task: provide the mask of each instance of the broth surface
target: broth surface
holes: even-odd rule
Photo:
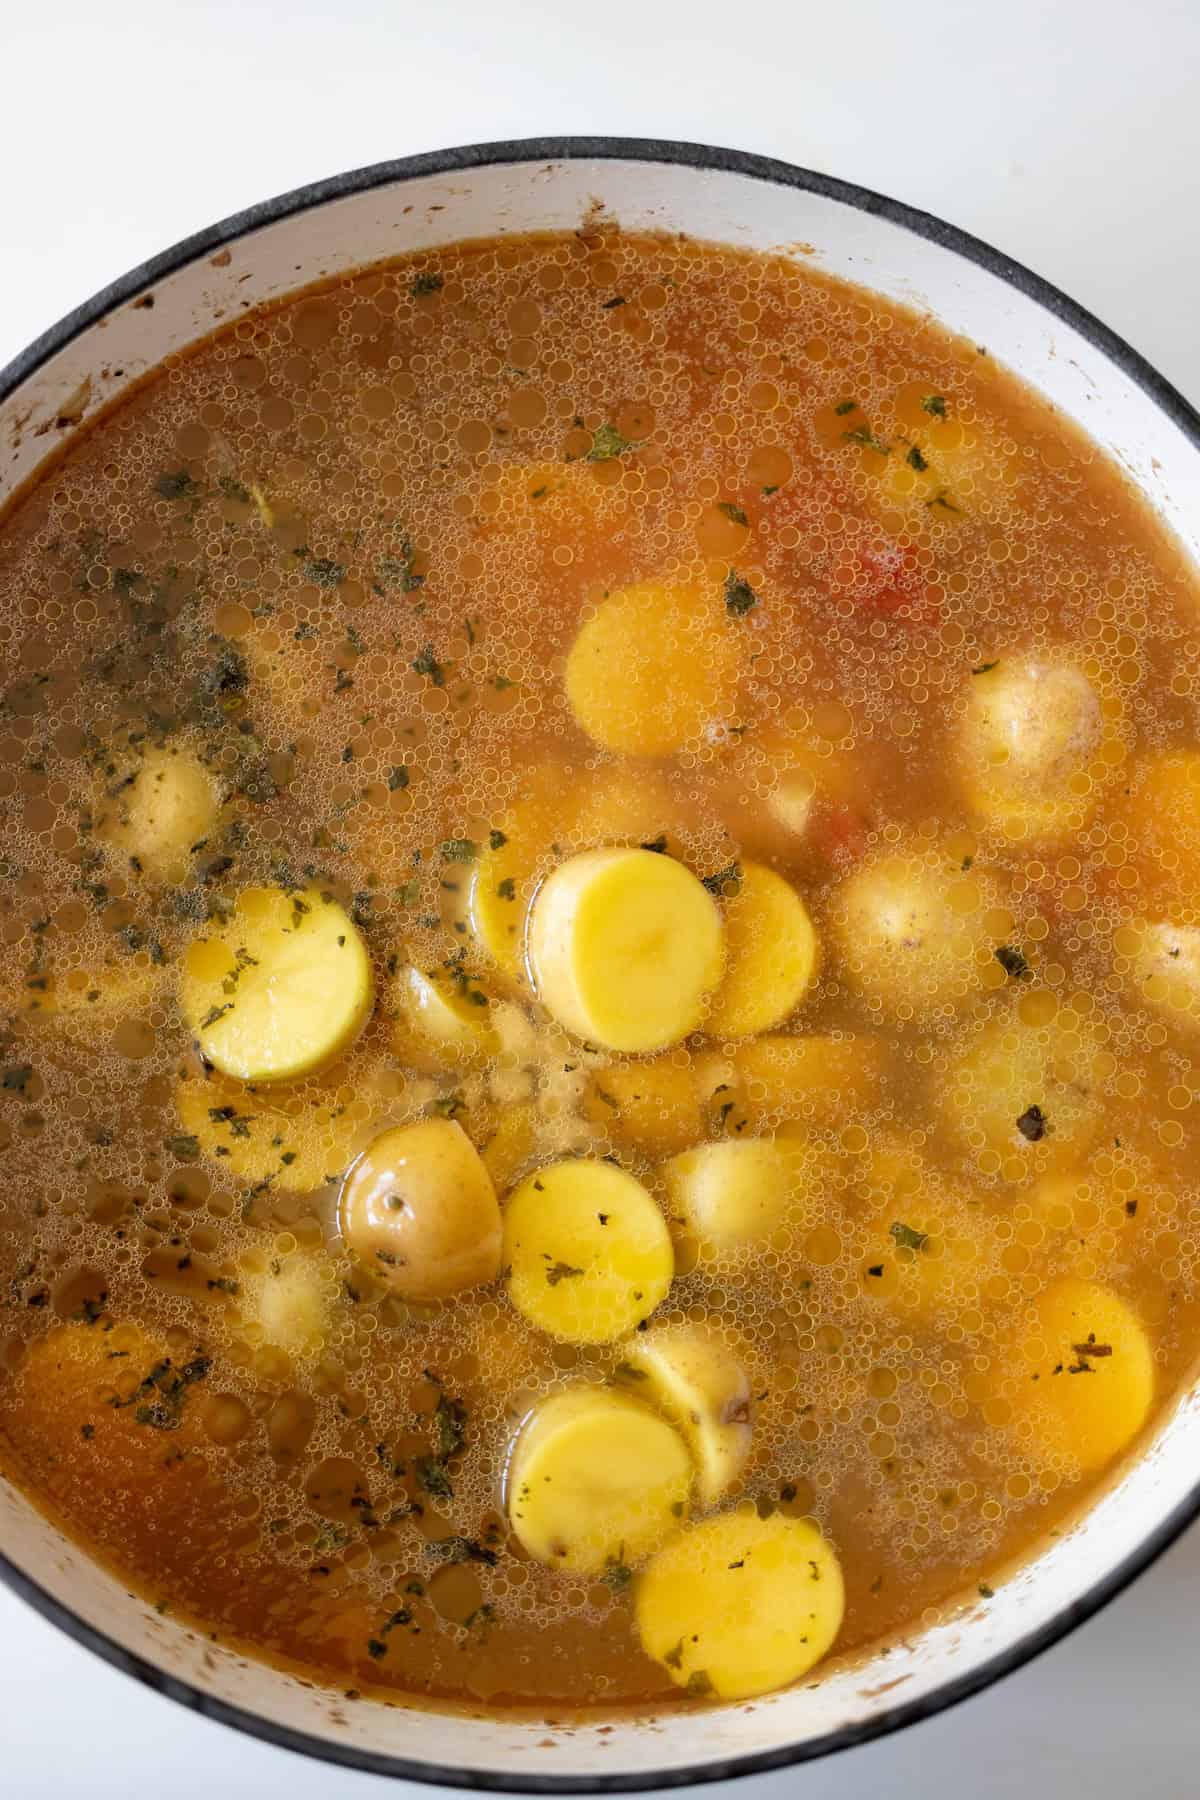
[[[465,246],[364,273],[242,320],[156,374],[12,505],[0,529],[0,1003],[0,1446],[15,1479],[156,1601],[338,1686],[502,1707],[695,1703],[638,1639],[639,1563],[576,1573],[544,1566],[515,1536],[504,1474],[517,1426],[543,1397],[580,1382],[628,1392],[628,1333],[600,1345],[543,1331],[514,1303],[516,1272],[437,1300],[409,1300],[339,1233],[339,1188],[352,1160],[389,1129],[435,1118],[462,1126],[502,1199],[558,1158],[609,1159],[648,1188],[670,1229],[675,1274],[648,1324],[703,1324],[747,1379],[752,1435],[747,1461],[709,1508],[817,1521],[839,1558],[847,1595],[837,1652],[933,1621],[1069,1516],[1171,1402],[1197,1353],[1200,732],[1196,582],[1100,452],[973,344],[787,261],[623,233],[598,217],[573,235]],[[541,884],[576,854],[620,844],[677,861],[703,880],[744,977],[694,1029],[646,1053],[607,1050],[533,997],[525,920]],[[259,887],[340,903],[371,958],[374,1008],[318,1070],[281,1085],[214,1070],[179,1002],[197,951]],[[803,1161],[786,1213],[752,1236],[700,1230],[669,1164],[696,1147],[769,1139]],[[783,876],[816,929],[816,970],[797,975],[756,897],[764,870]],[[560,1256],[546,1280],[563,1301],[580,1271]]]

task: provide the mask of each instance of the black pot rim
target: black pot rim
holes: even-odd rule
[[[48,329],[0,371],[0,402],[68,344],[117,307],[139,296],[168,275],[256,230],[330,202],[380,186],[493,165],[592,160],[656,163],[732,173],[816,194],[897,225],[982,267],[1073,329],[1133,381],[1200,451],[1200,413],[1125,340],[1051,284],[976,237],[929,214],[855,184],[748,152],[677,141],[612,137],[568,137],[494,142],[430,152],[368,166],[304,186],[239,212],[175,244],[110,284]],[[343,1767],[402,1780],[496,1792],[554,1795],[642,1792],[712,1782],[796,1765],[863,1744],[943,1712],[1028,1663],[1094,1615],[1156,1560],[1200,1514],[1200,1479],[1141,1545],[1056,1616],[971,1672],[947,1681],[925,1698],[896,1705],[861,1723],[843,1726],[804,1743],[645,1774],[562,1776],[476,1771],[345,1746],[270,1721],[180,1681],[86,1622],[0,1554],[0,1580],[74,1640],[151,1689],[194,1711],[266,1742]]]

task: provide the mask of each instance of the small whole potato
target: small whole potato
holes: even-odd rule
[[[377,1277],[404,1299],[421,1302],[438,1300],[495,1279],[500,1269],[501,1219],[494,1187],[482,1160],[462,1128],[453,1121],[435,1118],[386,1131],[371,1144],[349,1169],[339,1197],[339,1227],[347,1245]]]

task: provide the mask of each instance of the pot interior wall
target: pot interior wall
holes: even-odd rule
[[[0,502],[85,421],[163,360],[252,307],[314,281],[405,251],[477,236],[574,227],[599,204],[622,225],[789,253],[933,313],[1020,373],[1115,456],[1193,554],[1200,550],[1200,457],[1192,440],[1142,386],[1069,322],[943,242],[831,195],[732,170],[596,156],[554,161],[504,161],[377,183],[258,225],[226,244],[218,238],[166,269],[46,358],[0,401]],[[1080,1525],[985,1603],[976,1602],[911,1643],[897,1644],[864,1670],[830,1668],[818,1683],[756,1703],[616,1727],[547,1725],[544,1720],[451,1718],[359,1702],[303,1684],[213,1644],[149,1608],[81,1554],[10,1487],[0,1482],[0,1551],[45,1594],[116,1646],[160,1671],[164,1687],[186,1682],[207,1707],[255,1715],[268,1734],[300,1732],[341,1756],[374,1755],[470,1782],[492,1775],[518,1787],[549,1779],[620,1780],[639,1786],[747,1757],[785,1756],[792,1745],[819,1751],[831,1733],[866,1734],[935,1699],[948,1683],[971,1685],[986,1679],[991,1664],[1086,1608],[1093,1587],[1131,1564],[1187,1510],[1200,1454],[1200,1415],[1194,1398],[1182,1406],[1151,1448]]]

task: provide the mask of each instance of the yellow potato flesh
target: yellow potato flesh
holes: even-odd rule
[[[125,781],[100,803],[97,830],[115,847],[125,852],[139,870],[155,881],[179,881],[185,877],[193,854],[208,839],[216,824],[220,808],[220,789],[217,779],[197,757],[184,749],[150,747]]]
[[[207,1061],[225,1073],[245,1081],[286,1081],[316,1070],[346,1049],[367,1021],[372,1005],[372,973],[364,943],[351,919],[336,902],[311,889],[299,894],[261,887],[242,891],[230,920],[193,942],[186,955],[182,983],[182,1004],[187,1021]]]
[[[678,1042],[700,1023],[723,966],[723,935],[719,911],[699,880],[673,858],[640,849],[609,849],[582,853],[556,869],[539,891],[530,917],[528,951],[538,997],[562,1026],[584,1040],[623,1053],[653,1051]]]
[[[503,1261],[509,1269],[508,1292],[519,1313],[550,1335],[567,1342],[601,1344],[621,1338],[652,1313],[668,1291],[674,1271],[674,1254],[665,1219],[650,1194],[635,1178],[607,1162],[578,1159],[549,1164],[527,1177],[512,1193],[505,1208]]]
[[[363,1121],[337,1098],[336,1093],[268,1087],[261,1090],[215,1075],[192,1074],[179,1081],[176,1090],[176,1110],[182,1134],[195,1137],[202,1154],[214,1159],[222,1174],[253,1184],[268,1179],[274,1189],[305,1192],[341,1176]]]
[[[742,656],[741,639],[726,613],[720,591],[647,582],[609,594],[579,630],[565,668],[567,695],[580,728],[595,742],[608,749],[641,755],[664,756],[700,739],[706,727],[724,721],[734,708]]]
[[[830,1649],[840,1628],[845,1607],[841,1568],[829,1543],[811,1522],[776,1515],[763,1519],[741,1510],[712,1517],[682,1531],[656,1556],[636,1584],[636,1618],[643,1647],[685,1690],[726,1700],[745,1699],[784,1686],[808,1672]]]
[[[987,917],[988,890],[976,875],[929,863],[912,854],[889,854],[864,863],[836,892],[832,907],[832,931],[848,981],[867,999],[896,1017],[923,1016],[941,1007],[960,1004],[981,987],[981,975],[993,948]]]
[[[1046,1452],[1069,1458],[1088,1472],[1110,1461],[1134,1438],[1148,1417],[1155,1387],[1153,1354],[1143,1326],[1132,1308],[1111,1290],[1091,1282],[1068,1277],[1043,1292],[1031,1306],[1013,1350],[1018,1378],[1005,1384],[1016,1426],[1025,1429]]]
[[[526,1421],[514,1445],[505,1479],[506,1502],[513,1529],[526,1551],[552,1568],[594,1575],[609,1567],[631,1568],[660,1545],[685,1515],[693,1474],[688,1449],[677,1432],[641,1402],[611,1389],[581,1386],[564,1390],[543,1400]]]
[[[709,1035],[731,1037],[752,1036],[781,1023],[796,1010],[816,975],[818,959],[818,937],[801,898],[786,880],[760,864],[745,864],[735,892],[724,899],[727,958],[726,972],[706,1019]]]
[[[702,1144],[671,1159],[660,1170],[672,1212],[706,1243],[721,1249],[767,1241],[779,1227],[807,1217],[822,1191],[820,1162],[807,1144],[789,1139],[744,1137],[724,1142]]]
[[[392,1046],[400,1060],[409,1067],[428,1072],[464,1067],[495,1054],[496,1042],[490,1019],[491,999],[480,981],[463,970],[436,969],[427,972],[410,965],[398,970],[388,989],[388,1001],[392,1016]]]

